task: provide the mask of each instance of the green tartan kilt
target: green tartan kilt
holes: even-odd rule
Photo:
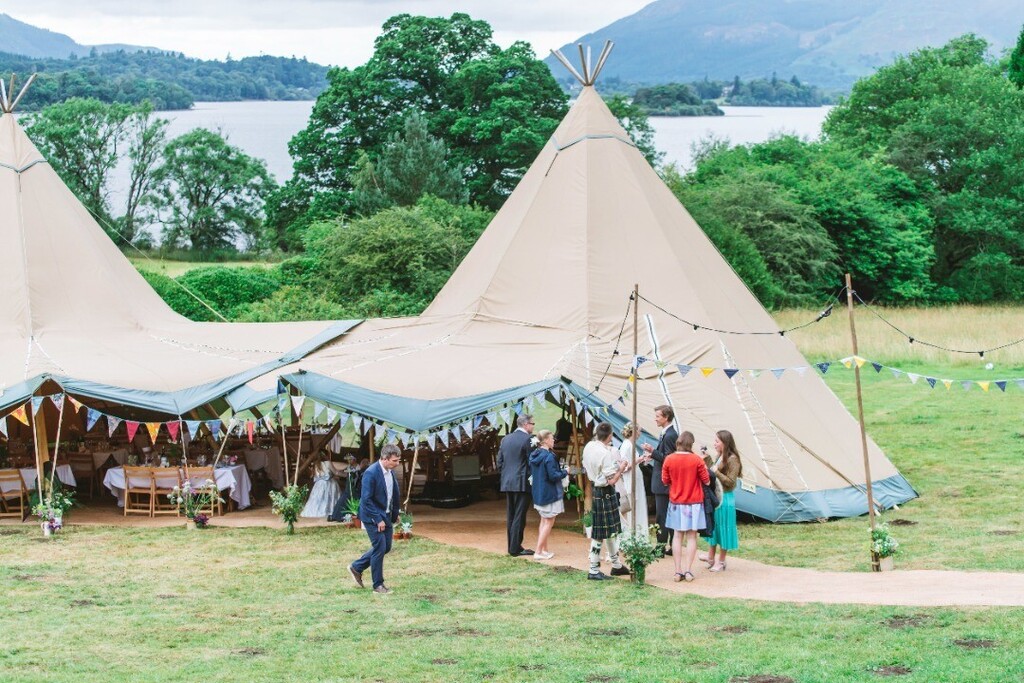
[[[615,536],[621,533],[621,518],[619,510],[619,495],[612,486],[598,487],[593,487],[592,514],[592,540],[601,541]]]

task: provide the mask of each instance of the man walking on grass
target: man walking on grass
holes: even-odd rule
[[[393,471],[400,463],[400,449],[395,445],[389,444],[382,447],[380,460],[367,468],[362,479],[359,518],[369,537],[371,548],[349,566],[348,570],[357,586],[363,588],[362,573],[370,567],[374,593],[387,594],[391,592],[384,584],[383,567],[384,556],[392,549],[393,525],[399,520],[399,507],[400,491]]]

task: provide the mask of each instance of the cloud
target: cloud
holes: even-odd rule
[[[34,0],[29,7],[13,0],[0,0],[0,10],[28,23],[67,34],[82,44],[128,43],[184,52],[190,56],[221,59],[229,53],[234,57],[262,54],[305,56],[316,62],[353,66],[364,62],[372,53],[373,41],[386,18],[401,13],[447,16],[459,11],[487,21],[494,27],[496,42],[505,46],[516,40],[527,40],[542,57],[550,50],[641,8],[647,0],[621,0],[580,5],[579,0],[464,0],[458,3],[439,0],[292,0],[286,4],[276,0],[93,0],[87,3],[70,3],[65,0]]]

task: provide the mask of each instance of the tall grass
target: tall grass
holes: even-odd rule
[[[924,308],[891,308],[873,307],[874,311],[917,339],[952,348],[971,350],[991,348],[1024,337],[1024,306],[944,306]],[[1024,343],[1003,350],[986,353],[984,359],[977,355],[953,353],[910,342],[882,321],[868,308],[856,306],[855,317],[860,355],[883,363],[926,364],[933,366],[968,366],[981,368],[991,362],[999,369],[1024,367]],[[847,310],[838,306],[829,318],[789,335],[809,360],[837,359],[851,355],[852,351]],[[794,326],[814,318],[819,311],[804,309],[788,309],[773,313],[775,319],[782,328]]]

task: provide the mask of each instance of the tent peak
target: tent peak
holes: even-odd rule
[[[588,46],[585,51],[582,43],[577,44],[580,56],[582,75],[559,50],[551,50],[552,54],[577,80],[584,87],[593,86],[605,63],[605,62],[615,44],[611,40],[607,40],[596,63],[591,61],[591,52]]]
[[[12,72],[9,87],[0,78],[0,111],[9,114],[13,113],[18,104],[29,88],[35,79],[37,74],[32,75],[14,98],[13,101],[9,98],[15,95],[15,76]]]

